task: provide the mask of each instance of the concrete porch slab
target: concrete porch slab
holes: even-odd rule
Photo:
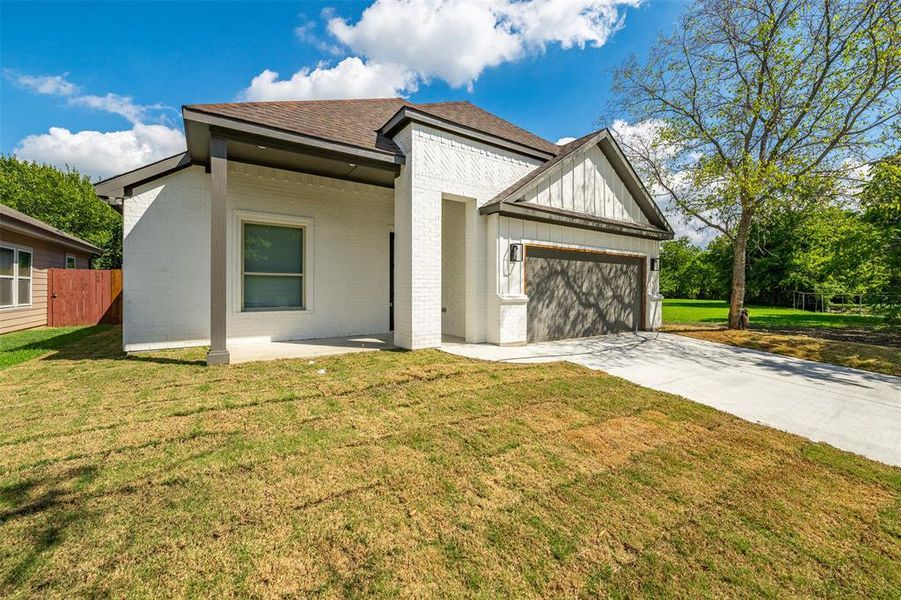
[[[257,361],[311,358],[356,352],[375,351],[393,348],[393,334],[368,334],[353,336],[289,341],[256,342],[250,343],[229,344],[230,362],[234,364]]]

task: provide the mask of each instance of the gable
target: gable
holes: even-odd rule
[[[512,184],[479,209],[482,215],[497,213],[550,222],[566,222],[573,226],[602,230],[628,230],[641,236],[668,239],[674,238],[674,231],[607,129],[602,129],[564,145],[555,157]]]
[[[580,213],[602,218],[648,225],[649,220],[598,144],[590,144],[560,160],[542,176],[537,178],[522,191],[522,202]]]

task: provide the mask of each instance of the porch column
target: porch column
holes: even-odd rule
[[[436,347],[441,345],[441,219],[442,199],[440,191],[418,184],[413,175],[415,158],[408,153],[407,160],[395,182],[395,320],[394,345],[409,349]]]
[[[227,317],[226,298],[227,251],[226,247],[227,219],[226,201],[227,193],[227,147],[226,140],[220,137],[210,136],[211,199],[210,213],[210,349],[207,355],[207,365],[228,364],[230,359],[226,344],[227,337],[226,322]]]

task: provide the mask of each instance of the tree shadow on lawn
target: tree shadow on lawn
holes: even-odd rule
[[[82,339],[110,329],[113,326],[105,325],[96,325],[88,327],[72,330],[68,328],[60,328],[59,334],[32,341],[24,341],[17,345],[4,343],[0,344],[0,352],[35,351],[53,351],[68,346]],[[22,333],[27,334],[46,330],[45,328],[35,330],[26,330]],[[9,339],[14,339],[15,331],[9,337],[0,341],[5,342]]]
[[[580,346],[588,350],[598,368],[634,365],[635,356],[640,355],[640,359],[657,364],[665,364],[676,357],[719,372],[731,372],[745,364],[764,369],[773,373],[805,379],[812,382],[823,382],[836,383],[858,388],[868,388],[870,384],[886,384],[897,385],[898,377],[843,366],[780,355],[764,351],[686,337],[666,337],[674,333],[662,335],[648,332],[633,335],[642,339],[636,344],[632,336],[625,336],[633,344],[615,343],[602,337],[581,343]],[[711,328],[698,328],[697,330],[710,332]]]
[[[0,487],[0,530],[22,518],[36,517],[40,524],[25,530],[26,540],[12,565],[0,581],[0,595],[13,592],[30,578],[42,559],[63,541],[67,528],[92,517],[78,499],[78,490],[93,481],[99,469],[91,464],[70,469],[58,475],[44,479],[29,478]]]
[[[92,332],[71,338],[70,344],[60,344],[58,350],[39,359],[44,361],[65,360],[75,361],[82,360],[121,360],[162,364],[187,365],[205,365],[205,359],[189,359],[166,356],[161,353],[151,353],[129,354],[122,349],[122,330],[120,326],[98,326],[90,328]],[[68,336],[62,335],[60,339]]]

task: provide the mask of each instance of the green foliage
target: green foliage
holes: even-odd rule
[[[0,155],[0,202],[6,205],[87,241],[103,249],[103,254],[92,263],[95,268],[120,268],[122,255],[121,246],[122,218],[115,210],[97,198],[89,179],[75,171],[64,172],[50,166],[19,160],[13,156]]]
[[[752,228],[782,211],[802,210],[806,203],[840,197],[843,179],[869,157],[881,154],[894,139],[892,129],[901,114],[898,90],[901,85],[901,3],[881,0],[749,0],[742,2],[698,0],[689,4],[679,23],[659,38],[644,58],[632,57],[617,70],[613,84],[620,108],[632,124],[621,135],[621,144],[641,176],[667,197],[669,204],[732,240],[734,256],[730,324],[734,328],[746,291],[746,260]],[[851,227],[834,233],[831,243],[852,233],[858,222],[853,219],[843,221]]]
[[[887,229],[867,218],[865,213],[841,207],[810,204],[799,210],[781,210],[754,224],[750,235],[746,273],[746,292],[748,301],[757,304],[790,306],[794,290],[823,292],[829,294],[848,293],[861,295],[868,299],[885,296],[892,289],[898,290],[897,275],[899,269],[893,265],[890,253],[886,251]],[[685,238],[662,244],[661,252],[661,292],[667,297],[722,299],[729,297],[733,251],[733,242],[724,235],[711,242],[706,249],[694,247]]]
[[[723,289],[721,279],[715,265],[710,262],[708,252],[692,244],[688,238],[682,237],[675,240],[664,242],[661,246],[660,290],[663,296],[681,298],[717,298],[722,296]]]
[[[891,322],[901,321],[901,152],[879,163],[873,169],[871,178],[861,193],[861,206],[864,211],[863,220],[873,226],[877,233],[873,242],[877,247],[887,270],[885,291],[878,303]]]
[[[836,206],[810,206],[800,210],[783,210],[758,223],[753,227],[748,253],[747,295],[751,301],[772,304],[791,304],[793,290],[824,292],[828,294],[845,293],[867,295],[882,293],[888,285],[889,270],[881,250],[879,228],[865,221],[859,212]]]

